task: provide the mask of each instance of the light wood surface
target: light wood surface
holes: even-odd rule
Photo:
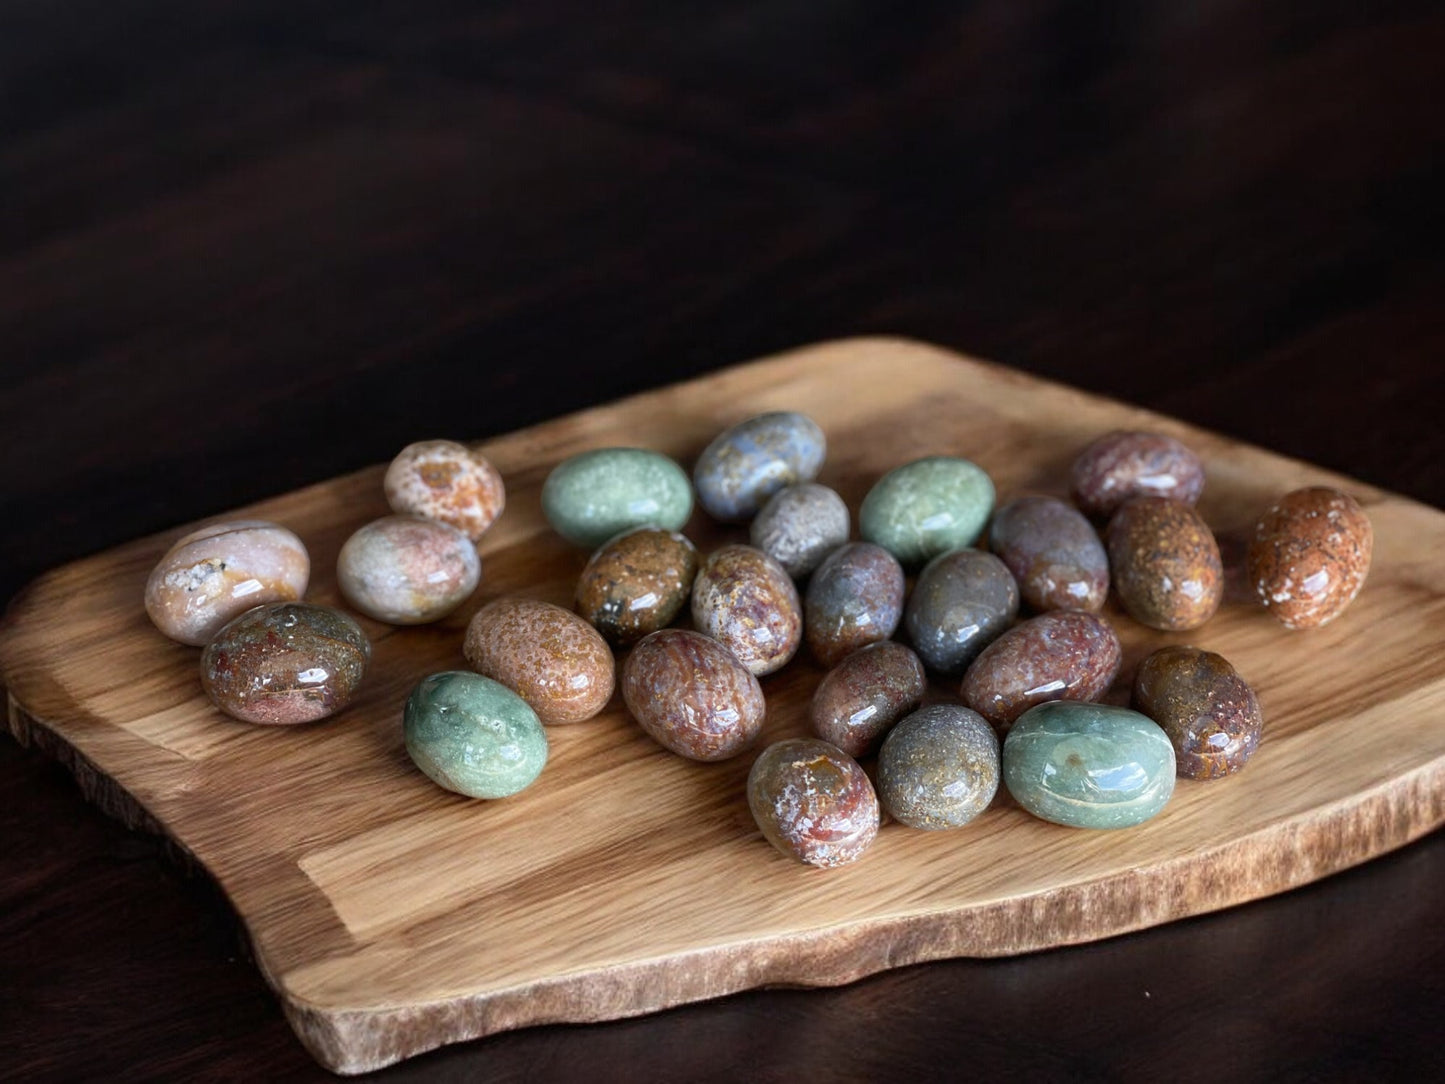
[[[449,1042],[534,1023],[617,1018],[765,984],[835,984],[906,963],[957,955],[1000,956],[1103,937],[1234,904],[1308,882],[1404,844],[1445,821],[1445,515],[1406,499],[1134,409],[916,343],[873,338],[820,345],[565,418],[479,445],[507,479],[508,512],[482,542],[483,584],[464,609],[435,627],[395,629],[362,619],[376,650],[360,699],[336,719],[289,731],[246,726],[221,717],[200,694],[196,650],[166,640],[149,625],[140,602],[148,570],[187,525],[53,571],[18,597],[0,627],[0,660],[14,733],[66,760],[93,798],[137,826],[163,832],[219,881],[248,928],[257,960],[306,1046],[331,1069],[358,1073]],[[1071,455],[1107,428],[1148,425],[1181,437],[1203,456],[1209,477],[1201,509],[1222,540],[1230,583],[1220,615],[1193,634],[1158,634],[1107,608],[1125,646],[1125,667],[1109,699],[1122,703],[1136,663],[1158,645],[1189,642],[1223,653],[1257,689],[1267,722],[1258,755],[1240,776],[1205,784],[1183,782],[1160,818],[1122,833],[1079,832],[1033,820],[1002,795],[978,822],[954,833],[922,833],[889,823],[861,862],[832,872],[801,868],[771,850],[752,824],[742,791],[751,756],[711,766],[682,761],[650,742],[615,700],[596,721],[551,730],[552,758],[536,786],[502,803],[473,802],[440,791],[407,762],[399,717],[405,694],[425,673],[462,666],[461,630],[488,598],[518,593],[566,605],[586,556],[549,532],[540,514],[538,491],[551,465],[580,449],[644,443],[688,464],[721,427],[763,409],[803,409],[827,430],[831,451],[820,480],[838,489],[853,508],[885,469],[922,454],[964,454],[991,472],[1003,500],[1024,490],[1063,494]],[[1363,503],[1377,531],[1374,570],[1354,607],[1324,630],[1290,633],[1251,602],[1239,576],[1241,530],[1281,492],[1317,481],[1344,487]],[[336,605],[336,551],[355,527],[385,512],[380,466],[242,509],[295,529],[313,554],[312,600]],[[763,742],[802,733],[819,670],[804,659],[764,681],[769,707]],[[744,536],[697,513],[687,531],[704,550]]]

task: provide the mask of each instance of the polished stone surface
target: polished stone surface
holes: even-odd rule
[[[1097,438],[1078,455],[1071,468],[1071,494],[1078,507],[1089,517],[1106,520],[1126,501],[1135,497],[1148,496],[1176,499],[1192,505],[1198,501],[1205,485],[1205,473],[1199,458],[1183,443],[1167,435],[1144,431],[1114,431]]]
[[[857,758],[874,753],[889,730],[904,716],[917,709],[928,687],[924,667],[914,652],[895,641],[883,641],[851,653],[825,675],[815,691],[809,706],[809,724],[813,734]]]
[[[933,558],[918,576],[905,608],[903,627],[916,652],[930,670],[944,676],[959,677],[985,647],[1007,630],[1019,613],[1020,595],[1016,581],[999,557],[977,549],[961,549]]]
[[[986,719],[969,708],[953,704],[936,704],[920,709],[900,721],[887,736],[878,754],[877,785],[881,804],[893,818],[910,827],[929,830],[957,828],[970,823],[990,805],[997,791],[1000,777],[1000,747],[998,737]]]
[[[753,546],[731,544],[721,547],[703,559],[693,583],[691,612],[694,628],[721,642],[755,675],[762,676],[780,670],[796,653],[803,636],[803,609],[794,583],[779,563]]]
[[[806,415],[791,410],[761,414],[738,423],[717,436],[701,454],[692,473],[701,505],[716,519],[725,522],[740,522],[754,515],[772,495],[790,484],[813,481],[826,457],[827,441],[822,429]]]
[[[647,525],[678,531],[685,525],[692,511],[693,491],[687,475],[677,463],[663,454],[640,448],[616,447],[591,450],[569,457],[555,467],[545,481],[541,496],[542,509],[552,528],[569,541],[593,550],[626,529]]]
[[[667,626],[689,601],[699,561],[697,550],[691,541],[679,532],[653,527],[643,527],[630,530],[604,544],[592,555],[579,578],[575,599],[576,610],[614,647],[627,647],[651,632]]]
[[[643,730],[666,749],[692,760],[713,761],[728,759],[748,749],[756,741],[764,721],[766,706],[761,686],[753,673],[719,642],[697,631],[665,628],[646,637],[633,648],[624,662],[621,684],[625,705]]]
[[[403,726],[406,750],[418,768],[441,787],[469,797],[497,800],[515,794],[536,781],[548,758],[548,742],[543,725],[525,701],[497,681],[466,671],[450,671],[427,676],[414,688],[404,707]]]
[[[1249,579],[1260,601],[1280,622],[1295,630],[1322,626],[1343,613],[1364,585],[1373,553],[1373,530],[1367,514],[1350,495],[1329,487],[1309,487],[1286,494],[1262,516],[1255,526],[1247,557]]]
[[[408,445],[392,461],[382,482],[389,506],[396,513],[441,521],[458,528],[476,542],[504,512],[505,488],[501,475],[486,458],[458,442],[447,440],[425,440]]]
[[[881,812],[873,785],[857,761],[836,747],[819,739],[787,739],[768,746],[755,760],[746,782],[749,808],[764,837],[782,853],[802,863],[830,869],[858,860],[877,836]]]
[[[481,561],[473,542],[462,530],[440,521],[395,515],[375,520],[358,529],[343,545],[337,559],[337,582],[342,595],[351,606],[375,620],[398,625],[424,624],[441,619],[456,610],[474,591],[481,578]]]
[[[816,483],[801,483],[784,487],[771,497],[754,518],[750,526],[750,543],[775,558],[794,579],[804,579],[813,572],[831,552],[848,541],[851,520],[847,505],[834,490]]]
[[[1191,646],[1171,645],[1154,652],[1140,664],[1135,676],[1131,706],[1159,724],[1174,745],[1179,776],[1198,780],[1217,778],[1239,771],[1256,752],[1264,722],[1256,693],[1223,656]]]
[[[980,467],[966,459],[936,455],[907,463],[883,475],[867,494],[860,508],[859,525],[862,539],[884,546],[907,568],[916,568],[942,553],[972,545],[982,531],[994,506],[995,490],[991,479]]]
[[[1106,600],[1110,581],[1108,557],[1099,535],[1083,514],[1063,501],[1043,496],[1025,496],[1006,503],[996,510],[988,531],[989,548],[1006,564],[1016,580],[1024,603],[1036,613],[1062,609],[1098,611]]]
[[[1197,510],[1186,502],[1160,497],[1137,497],[1124,503],[1110,520],[1106,533],[1108,557],[1115,591],[1128,614],[1144,625],[1164,631],[1193,630],[1203,625],[1217,612],[1223,597],[1224,583],[1221,553],[1213,533]]]
[[[831,667],[859,648],[891,638],[901,620],[905,597],[905,575],[898,561],[883,547],[864,541],[846,544],[829,555],[810,578],[804,600],[804,634],[813,657],[824,667]]]

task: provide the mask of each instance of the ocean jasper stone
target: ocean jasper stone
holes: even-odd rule
[[[962,549],[935,557],[920,573],[905,609],[904,620],[905,633],[926,667],[944,676],[959,677],[986,646],[1007,630],[1018,614],[1020,602],[1018,586],[1008,569],[996,555],[972,549]]]
[[[667,750],[696,761],[716,761],[734,757],[754,744],[765,718],[765,698],[757,679],[726,647],[701,633],[680,629],[661,629],[638,642],[623,666],[622,689],[627,708],[642,729]]]
[[[1000,775],[1000,745],[994,730],[980,714],[960,705],[938,704],[920,709],[898,723],[885,739],[878,760],[878,794],[883,807],[897,820],[910,827],[932,830],[955,828],[969,823],[987,808],[996,794]]]
[[[811,481],[817,474],[826,456],[826,438],[820,427],[808,417],[798,412],[772,412],[752,417],[724,431],[707,446],[694,467],[694,481],[700,502],[710,515],[724,522],[737,522],[751,517],[775,492],[791,484]]]
[[[692,511],[692,490],[685,472],[675,461],[659,453],[639,448],[602,448],[572,456],[555,467],[544,483],[541,498],[544,515],[555,530],[571,543],[594,549],[629,528],[648,525],[678,531],[685,525]]]
[[[748,776],[747,793],[750,810],[765,838],[782,853],[803,863],[830,869],[857,860],[876,837],[880,818],[878,800],[868,776],[853,758],[829,743],[815,739],[790,739],[771,744],[756,759]]]
[[[1002,753],[1003,779],[1011,795],[1028,813],[1068,827],[1108,829],[1130,827],[1152,818],[1162,810],[1174,791],[1176,769],[1174,749],[1164,731],[1149,718],[1128,709],[1095,704],[1055,702],[1038,705],[1019,718],[1004,741]]]
[[[865,647],[847,656],[822,679],[810,703],[809,721],[813,734],[857,758],[871,754],[898,720],[918,708],[927,687],[925,671],[917,656],[905,646],[890,640]]]
[[[469,797],[488,799],[504,798],[523,790],[538,778],[548,758],[548,742],[543,726],[529,705],[504,685],[466,670],[433,674],[423,679],[411,693],[404,708],[403,727],[407,752],[420,770],[443,788]]]
[[[502,513],[505,503],[505,488],[501,476],[487,459],[459,443],[448,440],[428,440],[410,444],[397,455],[388,468],[383,483],[387,501],[395,513],[444,522],[459,529],[474,541],[480,538]]]
[[[172,546],[150,574],[145,591],[145,608],[154,625],[166,636],[192,646],[205,645],[229,620],[262,603],[298,600],[304,595],[309,579],[310,564],[306,548],[294,533],[276,524],[257,520],[238,520],[211,524],[185,535]]]
[[[846,504],[834,490],[816,483],[803,483],[785,487],[772,496],[753,520],[750,529],[750,540],[753,546],[769,554],[795,579],[805,578],[813,572],[829,553],[848,541],[850,518]]]
[[[482,607],[473,617],[464,636],[463,653],[471,668],[511,689],[526,701],[545,725],[581,722],[598,714],[609,701],[615,688],[615,667],[612,653],[598,632],[578,615],[550,603],[524,598],[499,598]]]
[[[1012,500],[998,509],[989,528],[989,547],[1006,564],[1016,580],[1024,602],[1036,612],[1063,609],[1098,611],[1104,603],[1109,589],[1109,565],[1105,547],[1090,522],[1075,508],[1055,498],[1029,496]]]
[[[1371,524],[1362,508],[1351,496],[1330,487],[1309,487],[1286,494],[1256,524],[1247,557],[1248,576],[1261,602],[1274,617],[1293,630],[1321,626],[1339,616],[1355,598],[1366,579],[1372,555],[1373,535]]]
[[[972,545],[983,529],[993,508],[995,489],[989,476],[978,466],[963,458],[936,456],[917,460],[889,471],[868,492],[860,509],[859,525],[862,537],[889,550],[905,567],[916,568],[942,553]]]
[[[668,625],[689,600],[698,565],[698,553],[692,542],[679,532],[653,527],[634,528],[608,542],[595,552],[580,575],[576,596],[576,610],[615,647],[628,647],[644,636]]]
[[[861,647],[890,638],[901,620],[905,593],[905,576],[897,560],[882,546],[861,542],[848,544],[834,551],[813,574],[807,589],[803,622],[810,650],[820,664],[830,668]]]
[[[1138,622],[1160,630],[1188,630],[1200,627],[1215,614],[1223,597],[1223,568],[1219,548],[1212,532],[1197,511],[1187,503],[1165,498],[1133,498],[1118,509],[1107,528],[1107,550],[1115,588],[1126,611]]]
[[[722,547],[704,559],[694,580],[691,605],[694,627],[724,644],[751,673],[760,676],[774,672],[786,664],[796,652],[802,638],[803,618],[798,593],[790,577],[775,560],[751,546],[735,544]]]
[[[481,577],[481,562],[475,546],[465,533],[445,523],[406,516],[389,516],[370,522],[352,534],[339,552],[337,563],[338,587],[349,605],[378,621],[399,625],[425,624],[443,618],[459,607],[473,593]]]
[[[1132,706],[1159,724],[1175,747],[1178,775],[1197,780],[1218,778],[1240,770],[1256,750],[1262,729],[1262,716],[1256,695],[1225,658],[1215,653],[1188,646],[1168,646],[1153,653],[1138,667],[1133,690]]]
[[[201,654],[201,685],[212,702],[225,713],[244,722],[277,725],[307,723],[330,716],[345,707],[362,681],[370,659],[371,645],[354,619],[339,610],[303,603],[272,603],[253,608],[225,625]]]
[[[1162,434],[1139,431],[1115,431],[1098,438],[1081,452],[1072,466],[1071,487],[1073,500],[1088,517],[1106,519],[1129,499],[1148,496],[1173,499],[1192,505],[1198,501],[1205,484],[1204,468],[1198,458],[1184,443]]]

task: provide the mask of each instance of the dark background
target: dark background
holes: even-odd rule
[[[53,564],[377,461],[420,436],[482,437],[807,341],[867,332],[911,334],[1141,404],[1445,506],[1444,310],[1445,10],[1434,2],[887,3],[804,0],[665,5],[227,0],[0,0],[0,599]],[[617,1025],[532,1030],[449,1049],[391,1070],[393,1079],[877,1079],[889,1076],[1320,1079],[1419,1078],[1438,1070],[1445,1005],[1445,837],[1439,832],[1393,856],[1283,897],[1097,945],[1005,961],[958,961],[897,971],[836,991],[754,993]],[[0,738],[0,1073],[38,1078],[195,1074],[300,1078],[322,1075],[290,1034],[218,892],[91,808],[60,769]]]

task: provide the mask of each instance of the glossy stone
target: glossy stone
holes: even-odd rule
[[[1002,753],[1003,779],[1012,797],[1030,814],[1069,827],[1110,829],[1134,826],[1160,813],[1173,793],[1176,773],[1174,750],[1163,730],[1147,717],[1125,708],[1062,701],[1038,705],[1020,717],[1004,741]]]
[[[693,476],[699,500],[711,516],[724,522],[738,522],[753,516],[772,495],[787,486],[815,478],[826,456],[826,438],[820,427],[808,417],[798,412],[773,412],[754,416],[722,432],[708,445],[696,463]]]
[[[989,529],[989,547],[1007,566],[1017,582],[1024,603],[1037,612],[1062,609],[1097,611],[1103,606],[1109,587],[1109,564],[1104,545],[1091,524],[1079,511],[1060,500],[1041,496],[1025,496],[1009,502],[996,510]]]
[[[1155,721],[1164,730],[1175,750],[1178,775],[1197,780],[1218,778],[1240,770],[1257,749],[1262,727],[1262,716],[1256,695],[1225,658],[1215,653],[1191,646],[1168,646],[1151,654],[1138,668],[1133,689],[1132,707]]]
[[[1223,597],[1223,567],[1218,545],[1206,522],[1190,504],[1165,498],[1133,498],[1118,509],[1107,527],[1107,549],[1114,587],[1125,610],[1138,622],[1160,630],[1190,630],[1205,624],[1216,612]]]
[[[299,600],[308,586],[310,566],[307,551],[298,536],[278,524],[257,520],[239,520],[214,523],[187,534],[172,545],[148,577],[144,598],[147,614],[158,629],[168,637],[196,647],[208,643],[227,622],[250,608],[264,603]]]
[[[753,520],[750,529],[750,540],[753,546],[769,554],[794,578],[801,579],[811,574],[830,552],[847,542],[850,528],[850,517],[846,504],[834,490],[816,483],[803,483],[785,487],[771,497]]]
[[[508,597],[490,601],[473,616],[465,635],[462,652],[471,668],[513,690],[527,702],[545,725],[573,723],[592,718],[606,706],[616,686],[613,655],[598,631],[577,615],[561,607],[535,599]]]
[[[987,808],[996,793],[1000,776],[1000,746],[996,733],[980,714],[960,705],[938,704],[920,709],[898,723],[884,741],[878,757],[878,793],[881,804],[893,818],[910,827],[932,830],[955,828],[969,823]]]
[[[901,620],[905,594],[905,576],[899,563],[886,549],[868,542],[850,543],[834,551],[817,569],[808,583],[804,609],[805,636],[814,658],[825,667],[832,667],[858,648],[890,638]]]
[[[544,483],[540,499],[545,517],[562,538],[593,550],[627,529],[648,525],[678,531],[685,525],[692,511],[692,489],[685,471],[669,457],[646,449],[621,447],[599,449],[572,456],[555,467]]]
[[[580,575],[576,596],[576,610],[615,647],[628,647],[644,636],[668,625],[689,600],[698,565],[698,552],[690,540],[678,532],[652,527],[643,527],[628,531],[604,544],[593,555]]]
[[[202,653],[200,663],[201,684],[209,699],[226,714],[246,722],[275,725],[307,723],[330,716],[345,707],[361,683],[371,657],[371,644],[355,620],[337,609],[298,602],[282,602],[255,607],[226,624]]]
[[[800,862],[822,868],[832,868],[857,860],[876,837],[880,820],[878,800],[868,776],[853,758],[829,743],[816,739],[789,739],[769,745],[755,760],[746,783],[749,807],[764,837],[784,854]]]
[[[995,491],[991,479],[980,467],[963,458],[937,456],[912,461],[885,474],[867,494],[860,509],[859,524],[862,538],[887,548],[905,567],[916,568],[942,553],[972,545],[982,531],[994,506]]]
[[[702,633],[680,629],[663,629],[642,639],[631,652],[623,665],[622,690],[627,708],[639,725],[657,742],[674,753],[698,761],[717,761],[735,756],[754,744],[765,718],[765,698],[757,679],[726,647]]]
[[[1072,611],[1052,611],[1016,625],[986,648],[969,668],[961,685],[962,700],[1004,733],[1027,710],[1043,702],[1058,700],[1087,701],[1103,696],[1117,675],[1123,658],[1119,639],[1108,622],[1098,615]]]
[[[902,644],[886,641],[865,647],[847,656],[822,679],[810,703],[809,720],[812,733],[857,758],[871,754],[898,720],[918,707],[926,690],[927,682],[923,666],[914,653]]]
[[[445,789],[474,798],[497,799],[517,793],[536,781],[548,758],[548,742],[542,723],[523,699],[496,681],[468,671],[450,671],[427,676],[415,687],[404,707],[403,726],[406,749],[415,764],[431,779]]]
[[[502,513],[505,503],[505,488],[500,474],[487,459],[464,445],[450,440],[427,440],[408,445],[392,461],[384,478],[384,492],[390,506],[395,513],[444,522],[460,530],[474,541],[480,538]]]
[[[796,652],[802,638],[803,618],[798,593],[790,577],[775,560],[753,547],[733,543],[713,552],[701,563],[693,585],[691,612],[695,628],[725,645],[752,674],[760,676],[774,672],[786,664]]]
[[[1309,487],[1286,494],[1256,524],[1247,556],[1248,577],[1262,603],[1280,622],[1293,629],[1316,628],[1338,617],[1356,597],[1368,574],[1373,548],[1373,529],[1362,507],[1351,496],[1330,487]]]
[[[1173,499],[1192,505],[1199,499],[1205,484],[1204,468],[1198,458],[1185,444],[1163,434],[1140,431],[1115,431],[1100,437],[1085,448],[1072,464],[1071,489],[1073,500],[1086,515],[1099,520],[1107,519],[1128,499],[1149,496]]]
[[[945,676],[958,677],[987,645],[1006,631],[1018,614],[1020,600],[1017,584],[1003,562],[995,555],[972,549],[962,549],[935,557],[918,576],[904,613],[904,627],[909,640],[927,668]]]
[[[389,516],[368,523],[350,536],[337,557],[337,585],[348,604],[376,620],[399,625],[423,624],[443,618],[459,607],[474,591],[481,577],[481,559],[467,534],[445,523],[408,516]]]

